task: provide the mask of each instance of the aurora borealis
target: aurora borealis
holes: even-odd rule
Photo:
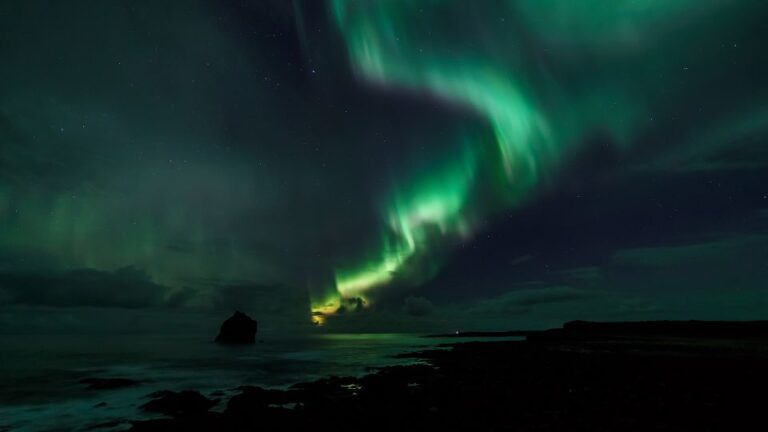
[[[363,80],[383,85],[427,93],[480,114],[494,134],[490,137],[459,137],[463,146],[444,173],[427,168],[419,179],[409,181],[393,194],[384,216],[395,239],[385,241],[378,259],[364,265],[358,273],[341,272],[336,284],[342,295],[355,296],[401,276],[409,262],[430,254],[435,238],[428,236],[431,229],[439,238],[471,236],[479,220],[503,208],[512,207],[527,195],[542,177],[556,168],[558,157],[576,149],[589,130],[603,130],[615,145],[632,145],[632,134],[642,129],[642,121],[668,104],[663,95],[658,100],[629,92],[646,91],[624,84],[614,57],[633,65],[640,77],[644,68],[656,67],[672,75],[689,68],[663,62],[648,65],[635,63],[657,60],[652,56],[631,58],[649,51],[659,41],[672,40],[679,27],[665,31],[665,24],[689,18],[694,3],[697,14],[705,15],[721,11],[714,2],[581,2],[577,6],[560,2],[492,2],[472,8],[474,21],[463,19],[464,8],[453,2],[426,2],[418,7],[407,1],[364,2],[340,0],[333,2],[333,14],[345,38],[353,66]],[[553,79],[553,74],[580,67],[562,59],[563,43],[592,55],[613,49],[622,53],[603,53],[612,63],[600,58],[595,59],[598,73],[615,70],[615,78],[603,83],[587,78],[570,86]],[[544,35],[529,46],[517,24],[544,24],[531,32]],[[490,190],[490,202],[470,202],[477,189]],[[452,25],[462,29],[456,41],[451,35],[441,38],[443,29]],[[555,42],[546,39],[553,34],[569,35]],[[492,173],[487,178],[477,179],[479,171]],[[416,274],[417,283],[432,272]],[[477,152],[485,152],[491,156],[477,157]],[[564,40],[575,35],[577,40]]]
[[[764,22],[768,7],[752,1],[680,0],[481,0],[345,0],[138,2],[57,2],[13,0],[0,4],[0,308],[11,318],[26,308],[44,308],[47,314],[78,306],[183,312],[242,307],[291,325],[321,323],[336,329],[492,327],[616,316],[623,318],[754,318],[765,303],[766,249],[768,93]]]

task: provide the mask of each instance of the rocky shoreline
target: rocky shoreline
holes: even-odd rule
[[[520,341],[473,342],[450,344],[450,348],[403,354],[399,357],[421,360],[421,364],[387,367],[362,377],[331,377],[281,390],[242,386],[230,400],[210,399],[195,391],[161,392],[141,408],[149,412],[165,414],[168,418],[128,422],[132,431],[172,431],[213,430],[220,431],[325,429],[340,430],[510,430],[519,431],[752,430],[763,421],[763,394],[768,386],[768,336],[760,331],[744,331],[749,325],[661,325],[657,323],[624,327],[572,325]],[[762,330],[763,323],[749,328]],[[101,425],[110,428],[119,423]]]

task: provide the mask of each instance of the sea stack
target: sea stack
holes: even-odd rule
[[[235,311],[233,315],[222,323],[219,333],[215,340],[216,343],[225,344],[255,344],[255,335],[257,331],[257,322],[245,314],[239,311]]]

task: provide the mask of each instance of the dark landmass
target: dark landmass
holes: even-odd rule
[[[524,331],[500,331],[496,332],[484,331],[455,332],[455,333],[425,335],[426,338],[477,338],[511,337],[526,337],[532,334],[542,332],[532,330],[528,331],[522,330]]]
[[[572,339],[582,337],[592,338],[598,336],[608,336],[612,335],[622,337],[653,336],[681,337],[694,338],[708,338],[723,337],[736,339],[751,338],[768,338],[768,321],[655,321],[633,322],[610,322],[606,323],[582,321],[573,321],[564,324],[562,329],[553,329],[542,332],[536,332],[535,336],[554,338],[567,338]]]
[[[395,431],[427,430],[508,431],[726,431],[759,429],[764,421],[764,397],[768,384],[768,334],[765,323],[714,323],[692,322],[613,323],[607,324],[575,322],[558,329],[537,334],[525,341],[458,342],[449,350],[431,350],[399,356],[421,360],[425,363],[384,368],[361,378],[331,377],[278,390],[247,386],[236,389],[237,394],[213,411],[209,411],[217,402],[198,393],[183,396],[194,403],[179,402],[185,409],[161,409],[171,418],[131,422],[132,431],[177,431],[206,430],[229,431],[313,429]],[[156,396],[157,401],[164,400],[179,393],[167,392]]]
[[[220,331],[215,340],[215,342],[222,344],[254,344],[257,330],[257,322],[242,312],[236,311],[233,315],[222,323]]]

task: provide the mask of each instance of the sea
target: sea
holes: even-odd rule
[[[122,420],[158,417],[143,413],[139,407],[151,399],[147,395],[160,390],[197,390],[207,396],[214,395],[224,400],[236,392],[235,388],[242,385],[255,385],[272,388],[286,388],[295,383],[310,381],[329,376],[361,376],[379,367],[418,362],[418,360],[393,358],[396,354],[426,349],[442,343],[459,341],[446,338],[425,338],[417,334],[313,334],[287,337],[265,337],[255,344],[246,346],[222,346],[198,335],[45,336],[37,335],[0,335],[0,432],[19,431],[88,431],[95,425]],[[127,378],[139,381],[138,385],[112,390],[89,390],[79,381],[88,378]],[[125,430],[127,424],[97,430]],[[222,410],[226,404],[221,403],[213,410]]]

